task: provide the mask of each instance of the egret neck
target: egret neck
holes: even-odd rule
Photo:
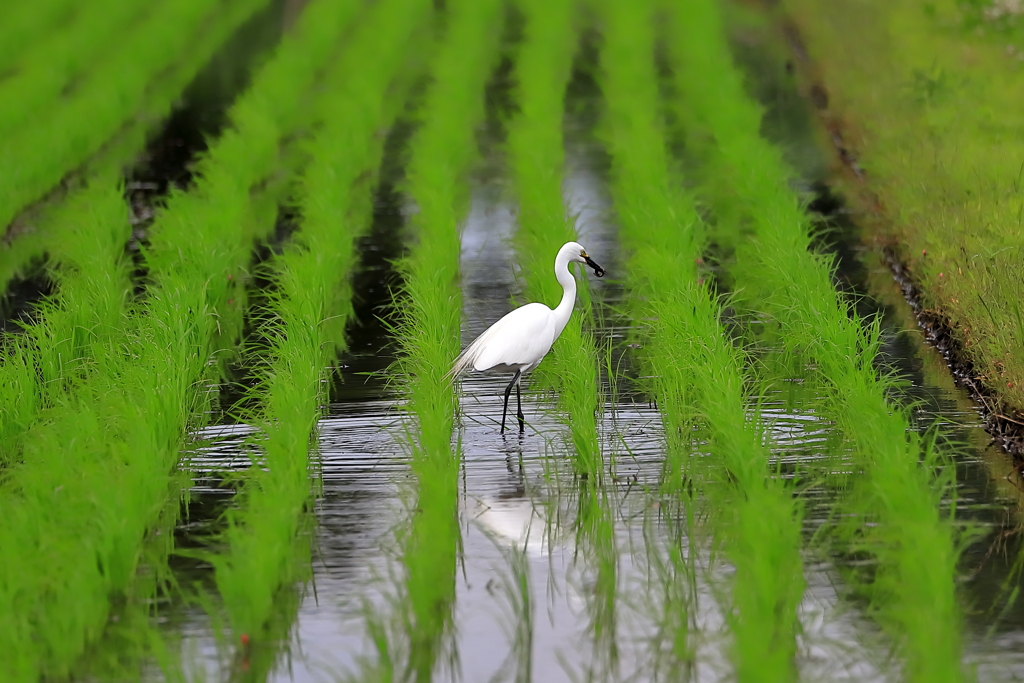
[[[576,243],[568,243],[559,250],[555,262],[554,270],[558,283],[563,287],[563,294],[560,302],[553,312],[553,316],[556,327],[554,338],[558,338],[566,325],[571,315],[575,302],[577,290],[577,283],[575,278],[569,270],[569,263],[577,254]]]

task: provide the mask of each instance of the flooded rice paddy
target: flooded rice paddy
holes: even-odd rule
[[[58,275],[9,309],[3,382],[29,389],[3,410],[10,441],[0,450],[8,540],[26,555],[4,559],[0,600],[19,608],[0,615],[0,634],[32,644],[10,680],[526,681],[931,680],[928,662],[949,662],[944,680],[1014,681],[1024,677],[1019,470],[989,444],[975,409],[922,336],[889,273],[861,243],[855,222],[829,194],[807,114],[770,50],[733,43],[746,77],[734,66],[712,2],[698,2],[655,32],[647,16],[610,0],[573,19],[573,3],[447,3],[443,10],[417,0],[382,0],[374,4],[311,2],[263,71],[250,80],[229,69],[238,104],[202,96],[209,73],[149,148],[149,166],[128,176],[133,219],[109,264],[134,300],[106,302],[114,323],[72,335],[73,363],[43,331],[63,324],[79,292],[106,292],[73,257],[48,254]],[[536,255],[523,246],[576,237],[609,275],[586,283],[571,325],[524,391],[525,431],[499,433],[505,377],[471,374],[453,386],[444,375],[457,350],[549,281],[553,248]],[[121,178],[112,185],[90,180],[77,202],[102,194],[117,209]],[[47,600],[58,628],[25,606],[26,596]],[[63,555],[34,553],[53,537],[67,542]],[[767,112],[739,85],[751,78]],[[793,288],[758,291],[795,273]],[[708,72],[722,75],[721,91],[707,87]],[[284,7],[274,2],[246,31]],[[52,463],[83,474],[78,485]],[[355,69],[372,46],[375,65]]]
[[[451,626],[436,673],[439,680],[680,680],[713,681],[731,679],[728,593],[733,569],[723,559],[710,530],[700,528],[700,502],[694,503],[697,520],[682,539],[682,564],[672,565],[669,556],[679,521],[658,490],[663,473],[665,440],[659,409],[624,376],[604,377],[599,440],[609,476],[600,485],[600,512],[587,508],[590,484],[573,473],[565,426],[555,413],[551,393],[528,391],[524,397],[528,426],[525,434],[498,433],[505,378],[473,374],[463,381],[457,437],[461,450],[457,507],[460,535]],[[398,541],[414,512],[415,481],[409,469],[406,412],[385,378],[390,357],[368,353],[344,358],[333,401],[318,424],[316,451],[322,488],[314,506],[312,574],[279,618],[290,621],[267,681],[366,680],[379,675],[378,628],[389,628],[394,647],[410,647],[400,618],[404,571]],[[989,447],[975,408],[946,375],[941,359],[922,339],[881,264],[870,275],[850,251],[843,276],[860,292],[871,276],[889,298],[861,304],[885,315],[883,356],[907,381],[898,400],[914,405],[915,428],[933,433],[953,457],[957,519],[978,535],[962,557],[961,589],[975,608],[967,623],[967,658],[978,667],[978,680],[1015,680],[1024,665],[1012,652],[1024,632],[1019,608],[1004,611],[1015,575],[1017,494],[1006,458]],[[756,402],[782,476],[807,478],[798,495],[806,503],[804,568],[806,587],[799,609],[800,629],[797,669],[801,680],[899,681],[901,666],[868,610],[844,582],[844,573],[861,561],[815,545],[815,533],[830,522],[832,505],[840,492],[814,479],[822,469],[852,469],[847,446],[831,420],[816,408],[822,399],[811,372],[770,349],[763,364],[772,368],[771,388]],[[463,344],[510,309],[518,272],[508,247],[516,226],[512,208],[501,199],[500,183],[478,181],[462,235]],[[247,425],[221,424],[195,434],[196,446],[186,461],[196,481],[190,493],[208,517],[190,524],[214,523],[228,501],[222,488],[204,485],[204,475],[248,466]],[[581,241],[614,250],[616,230],[591,159],[580,152],[565,183],[567,203],[577,215]],[[239,661],[226,659],[213,620],[198,608],[181,616],[183,666],[190,677],[218,680],[238,675]],[[616,351],[616,369],[629,368],[629,321],[616,314],[622,289],[613,278],[595,284],[594,301],[608,312],[595,334]],[[685,609],[692,652],[685,671],[666,654],[670,609]],[[358,347],[388,349],[389,340],[374,331],[353,330]],[[376,267],[376,279],[367,277],[367,299],[392,276]],[[367,257],[395,246],[366,242]],[[600,531],[591,526],[595,514],[608,522]]]

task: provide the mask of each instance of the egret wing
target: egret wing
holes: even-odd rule
[[[531,303],[511,311],[495,323],[470,344],[456,362],[452,372],[457,373],[471,366],[478,371],[487,370],[498,365],[521,366],[536,364],[549,351],[553,341],[554,325],[552,310],[541,303]]]

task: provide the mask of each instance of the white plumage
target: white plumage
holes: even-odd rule
[[[504,392],[504,406],[501,431],[504,432],[508,401],[512,387],[516,386],[520,431],[524,431],[525,423],[522,413],[519,382],[523,374],[537,367],[567,324],[575,303],[577,284],[568,267],[570,262],[584,263],[594,269],[596,276],[604,276],[604,270],[589,257],[585,249],[575,241],[564,244],[556,256],[554,269],[556,278],[563,288],[563,296],[555,310],[541,303],[527,304],[508,313],[485,331],[466,348],[454,362],[451,374],[455,376],[470,368],[477,371],[496,369],[516,373]]]

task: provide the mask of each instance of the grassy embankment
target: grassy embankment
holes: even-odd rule
[[[467,176],[478,154],[474,130],[484,119],[484,87],[499,55],[503,5],[495,0],[460,0],[445,4],[443,41],[430,65],[432,80],[422,106],[420,127],[412,139],[406,191],[419,210],[411,219],[410,251],[400,264],[404,283],[396,301],[401,313],[395,333],[401,344],[401,356],[395,367],[412,419],[407,425],[412,451],[412,470],[417,488],[415,501],[410,501],[410,521],[399,533],[404,582],[398,608],[397,640],[389,643],[382,634],[376,642],[380,654],[375,675],[385,680],[430,680],[441,661],[445,667],[453,664],[450,642],[458,556],[461,544],[458,493],[459,450],[451,447],[457,400],[455,387],[447,373],[459,350],[461,301],[458,270],[460,254],[459,224],[468,205]]]
[[[554,307],[563,293],[553,275],[553,257],[565,242],[578,239],[563,202],[562,181],[565,163],[562,133],[566,91],[579,38],[575,3],[565,1],[553,2],[526,0],[520,4],[525,17],[525,35],[515,68],[518,112],[510,124],[508,146],[517,202],[518,229],[514,241],[524,280],[524,301],[540,301]],[[600,478],[603,469],[597,430],[599,403],[597,353],[593,336],[584,330],[584,322],[590,320],[587,281],[589,270],[582,269],[576,310],[546,360],[533,375],[544,385],[554,388],[571,434],[572,459],[578,473]],[[600,263],[601,254],[592,255]]]
[[[754,235],[737,246],[735,263],[730,273],[736,283],[738,308],[774,319],[787,350],[812,363],[821,379],[827,401],[825,408],[854,447],[856,474],[849,494],[838,504],[843,513],[835,523],[849,550],[870,552],[879,560],[872,577],[852,576],[871,597],[872,608],[898,644],[908,681],[961,681],[960,613],[954,590],[957,552],[951,525],[940,505],[945,486],[932,472],[933,454],[909,426],[906,412],[889,398],[893,380],[879,374],[874,365],[880,341],[877,323],[858,320],[849,303],[832,287],[832,259],[812,251],[810,222],[788,182],[792,174],[782,160],[781,152],[759,136],[762,108],[745,95],[741,74],[732,62],[715,2],[703,0],[676,6],[671,15],[671,57],[677,74],[680,102],[695,145],[703,145],[710,161],[702,170],[710,180],[703,187],[703,196],[711,210],[752,224]]]
[[[202,386],[212,371],[211,357],[228,334],[223,325],[232,317],[234,290],[248,262],[253,239],[272,228],[278,199],[251,189],[281,169],[281,141],[304,120],[308,103],[305,91],[313,81],[318,66],[328,58],[358,5],[322,2],[308,7],[295,31],[257,76],[249,92],[231,110],[232,129],[216,142],[198,169],[202,179],[192,193],[176,193],[151,229],[152,245],[148,257],[151,281],[144,310],[124,322],[124,333],[94,352],[93,371],[73,395],[53,408],[24,438],[23,463],[9,469],[0,494],[4,523],[0,540],[6,551],[0,559],[0,639],[12,647],[5,662],[12,681],[66,675],[86,644],[101,635],[114,597],[146,604],[136,572],[146,535],[159,527],[165,534],[176,516],[179,481],[173,471],[189,428],[202,423],[207,396]]]
[[[299,188],[301,224],[284,254],[269,264],[275,286],[269,305],[270,320],[263,332],[271,347],[252,349],[253,356],[268,356],[259,372],[262,380],[253,393],[260,398],[252,421],[260,427],[258,466],[250,468],[243,485],[244,498],[237,510],[230,513],[225,555],[213,557],[217,583],[234,634],[248,634],[253,653],[269,653],[269,657],[254,656],[253,669],[273,665],[275,649],[260,642],[267,630],[278,588],[302,578],[310,562],[310,542],[303,529],[304,512],[313,492],[310,463],[311,439],[327,397],[329,364],[345,346],[345,327],[352,314],[349,274],[357,259],[356,240],[367,231],[371,218],[372,185],[366,179],[376,177],[383,153],[381,131],[388,128],[402,108],[409,80],[402,72],[409,66],[410,46],[422,49],[431,13],[427,0],[384,0],[363,17],[325,79],[325,100],[317,105],[324,122],[307,146],[311,158]]]
[[[5,138],[17,134],[18,128],[34,116],[46,115],[39,110],[44,106],[57,100],[65,89],[72,90],[78,86],[77,80],[87,78],[87,71],[101,60],[105,50],[118,49],[118,41],[129,31],[140,29],[153,30],[142,21],[138,27],[133,25],[148,9],[146,5],[115,0],[90,3],[78,10],[73,20],[37,40],[22,54],[11,68],[12,74],[0,82],[0,137]]]
[[[1024,110],[1019,105],[1019,82],[1024,43],[1024,17],[1010,13],[1000,18],[985,15],[999,4],[950,0],[922,3],[909,0],[817,3],[798,0],[783,3],[800,28],[812,66],[829,93],[825,118],[841,130],[865,173],[863,180],[848,172],[834,179],[882,245],[893,248],[921,291],[923,307],[947,321],[955,340],[974,365],[976,375],[994,397],[992,409],[1024,422],[1024,281],[1024,250],[1019,243],[1024,213]]]
[[[0,289],[6,290],[10,280],[62,239],[61,224],[48,219],[48,204],[29,211],[25,208],[55,190],[55,200],[64,188],[58,183],[72,175],[90,182],[110,167],[131,165],[144,148],[150,130],[167,116],[184,89],[224,41],[268,0],[235,0],[224,8],[203,12],[204,0],[189,0],[172,11],[165,8],[148,16],[145,41],[137,37],[90,66],[90,76],[81,80],[59,107],[53,106],[44,114],[20,127],[17,135],[0,141],[0,160],[19,171],[0,176],[0,230],[7,231],[0,245]],[[160,16],[164,23],[152,24],[152,16]],[[179,49],[183,40],[189,49]]]
[[[729,625],[735,640],[731,653],[738,680],[781,681],[795,678],[797,608],[803,592],[799,506],[783,483],[773,475],[762,433],[748,417],[742,352],[735,348],[720,321],[720,305],[709,286],[698,281],[697,263],[707,240],[693,203],[671,174],[655,65],[654,2],[637,7],[611,1],[604,6],[603,88],[608,113],[602,129],[612,156],[612,195],[622,242],[629,255],[631,291],[648,324],[644,335],[646,372],[664,418],[669,453],[666,465],[666,493],[681,495],[683,479],[693,477],[709,498],[711,514],[724,534],[725,555],[735,567]],[[712,462],[693,463],[690,423],[694,417],[706,426]],[[675,657],[685,660],[687,644],[676,633]]]

